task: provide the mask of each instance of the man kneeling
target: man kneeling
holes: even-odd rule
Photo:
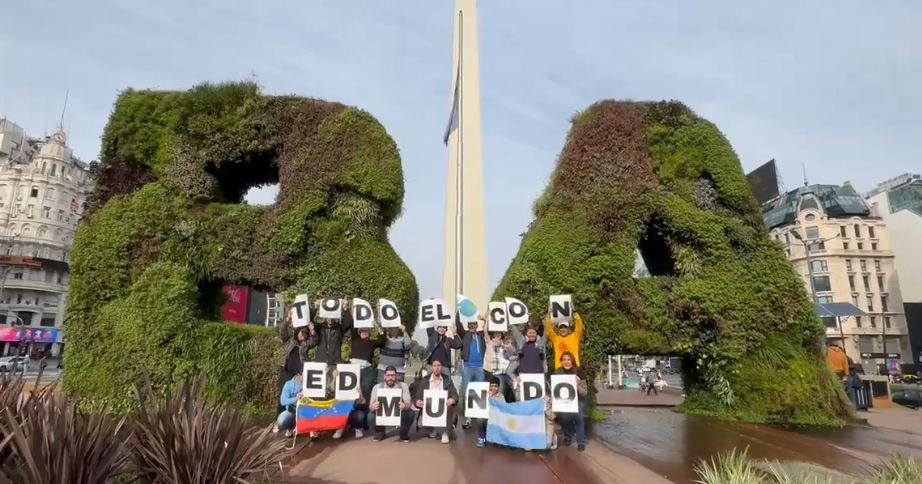
[[[373,429],[375,434],[373,440],[380,441],[385,439],[385,427],[376,425],[377,414],[382,404],[378,397],[379,390],[384,389],[400,389],[401,395],[399,406],[401,412],[399,440],[409,443],[409,432],[411,427],[415,420],[415,413],[412,409],[412,402],[409,389],[406,383],[397,381],[397,369],[393,366],[388,366],[384,372],[384,382],[377,385],[372,389],[370,401],[370,411],[367,416],[367,422],[368,428]]]

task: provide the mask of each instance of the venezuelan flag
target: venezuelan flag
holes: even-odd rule
[[[310,399],[302,399],[297,405],[297,424],[296,429],[299,434],[329,430],[338,430],[346,427],[350,415],[354,407],[355,401],[318,400]]]

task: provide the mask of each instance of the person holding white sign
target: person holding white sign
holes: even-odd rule
[[[397,381],[405,383],[406,367],[407,360],[411,354],[418,354],[421,349],[420,345],[406,332],[406,328],[402,325],[395,328],[382,328],[386,335],[384,342],[379,351],[377,383],[385,381],[385,372],[388,367],[394,367],[397,373]]]
[[[505,403],[505,399],[500,390],[500,379],[493,375],[489,380],[488,399],[494,399]],[[477,448],[483,448],[486,446],[486,438],[488,422],[488,418],[478,419],[478,437]]]
[[[342,347],[345,337],[350,334],[353,328],[353,321],[348,300],[341,300],[339,308],[341,319],[319,318],[321,301],[315,301],[315,324],[317,328],[318,344],[314,359],[315,362],[322,363],[332,366],[343,362],[342,353]],[[329,298],[322,301],[331,301]]]
[[[448,432],[450,423],[454,421],[454,415],[455,405],[458,400],[458,393],[450,376],[445,376],[441,362],[437,359],[432,361],[432,370],[428,378],[424,379],[418,386],[416,390],[415,401],[416,408],[423,412],[427,411],[426,405],[432,402],[425,402],[425,394],[427,390],[438,390],[447,392],[448,397],[443,410],[446,414],[444,420],[446,423],[445,427],[430,428],[429,438],[437,438],[441,433],[441,442],[447,445],[450,441],[450,437]]]
[[[577,366],[575,356],[569,352],[565,352],[559,356],[562,366],[555,371],[555,375],[575,375],[577,383],[577,392],[578,412],[574,413],[560,413],[562,427],[564,436],[563,445],[565,447],[571,444],[575,433],[579,452],[585,451],[586,444],[585,423],[585,417],[587,402],[588,389],[583,370]]]
[[[447,335],[448,326],[440,325],[434,328],[430,327],[426,329],[428,337],[428,342],[423,354],[422,359],[430,368],[434,368],[433,362],[438,361],[440,364],[440,368],[446,378],[450,379],[452,364],[451,349],[462,349],[462,341],[456,334],[453,338]]]
[[[548,338],[554,348],[555,358],[555,370],[561,367],[561,355],[566,352],[570,352],[574,358],[576,366],[580,366],[580,348],[584,332],[584,323],[580,316],[574,309],[571,296],[567,295],[563,296],[557,295],[550,298],[549,314],[546,321]]]
[[[409,442],[409,432],[415,420],[415,414],[412,409],[412,400],[409,389],[406,383],[397,381],[398,373],[396,367],[387,367],[385,371],[384,381],[373,388],[370,400],[370,411],[367,418],[367,426],[374,431],[374,441],[384,440],[386,436],[385,430],[388,425],[399,424],[399,441]]]
[[[299,328],[292,336],[292,320],[290,314],[283,324],[278,327],[278,336],[283,345],[282,356],[279,373],[279,391],[297,375],[300,375],[304,362],[308,360],[308,350],[317,346],[317,336],[313,326]],[[277,408],[277,416],[281,415],[285,408],[281,403]],[[280,426],[276,425],[273,430],[277,432]]]

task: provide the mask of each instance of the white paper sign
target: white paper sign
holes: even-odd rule
[[[337,364],[336,369],[338,374],[335,380],[335,400],[348,401],[357,400],[360,395],[359,382],[360,366],[356,364]]]
[[[489,302],[488,307],[488,331],[493,332],[504,332],[508,331],[508,321],[506,315],[506,306],[504,302]]]
[[[302,373],[302,394],[307,397],[314,398],[326,398],[326,386],[327,382],[326,373],[326,369],[327,365],[325,363],[305,362]]]
[[[465,418],[470,418],[487,419],[489,416],[489,382],[468,382],[467,389],[465,396]]]
[[[318,317],[326,319],[333,319],[337,320],[342,318],[342,301],[339,299],[327,298],[321,300],[318,311]]]
[[[375,425],[383,427],[394,426],[400,426],[401,412],[400,404],[402,397],[402,390],[399,388],[386,388],[378,387],[376,395],[379,406],[375,415]]]
[[[544,374],[520,374],[519,396],[522,401],[543,398],[545,394],[545,379]]]
[[[549,299],[549,314],[553,324],[559,324],[564,322],[573,324],[573,313],[574,313],[571,295],[552,295]]]
[[[374,312],[370,303],[369,302],[359,298],[353,298],[352,309],[351,309],[354,322],[354,328],[360,329],[363,328],[374,328]]]
[[[457,309],[459,320],[463,325],[472,322],[478,322],[478,309],[474,302],[460,294],[456,296],[458,302]]]
[[[506,297],[505,299],[507,320],[509,325],[518,325],[527,324],[529,317],[528,307],[518,299]]]
[[[401,324],[401,320],[399,312],[395,303],[389,300],[383,299],[378,299],[378,320],[382,329],[391,328],[398,328]]]
[[[424,407],[422,410],[421,426],[433,428],[443,428],[447,427],[447,404],[448,394],[446,390],[424,390]]]
[[[552,400],[552,408],[553,412],[566,413],[578,413],[579,409],[578,405],[577,384],[576,375],[566,374],[553,374],[550,379]]]
[[[424,329],[433,328],[439,326],[450,326],[453,324],[454,314],[444,300],[440,299],[431,298],[421,302],[419,307],[418,326]]]
[[[295,328],[299,328],[311,325],[310,304],[308,296],[305,294],[298,294],[295,298],[289,313],[291,318],[292,326]]]

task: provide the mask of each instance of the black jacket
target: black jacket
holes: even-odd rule
[[[468,361],[470,354],[471,345],[476,338],[477,343],[480,348],[480,354],[485,357],[486,341],[484,335],[481,331],[468,331],[460,321],[458,314],[456,312],[456,318],[455,322],[456,326],[456,334],[461,338],[461,360]]]
[[[428,376],[419,380],[417,385],[413,394],[413,402],[423,400],[425,390],[433,389],[440,390],[446,390],[449,398],[453,400],[457,403],[459,399],[458,392],[453,383],[452,379],[442,376],[441,381],[441,388],[430,388],[431,380],[431,375]]]
[[[278,327],[278,336],[283,346],[283,351],[279,363],[279,367],[285,368],[289,356],[294,349],[297,348],[302,365],[308,358],[308,350],[317,346],[317,336],[309,334],[308,328],[299,328],[296,332],[287,320]],[[300,331],[308,331],[308,337],[304,342],[299,342],[296,334]]]
[[[342,352],[342,347],[345,335],[350,334],[355,324],[350,311],[343,311],[339,326],[329,326],[325,324],[320,324],[315,312],[314,318],[317,337],[318,341],[314,359],[315,362],[320,362],[332,365],[343,363]]]
[[[450,349],[462,349],[462,342],[458,335],[451,337],[445,336],[444,339],[432,328],[427,328],[428,342],[426,347],[422,354],[422,361],[428,363],[434,351],[439,344],[445,345],[445,348],[449,355],[451,355]],[[452,365],[448,365],[449,369]]]

